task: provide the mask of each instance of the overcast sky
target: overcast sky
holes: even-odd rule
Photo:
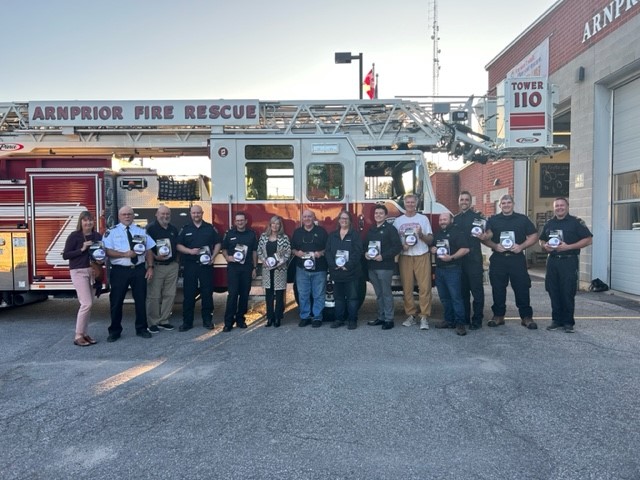
[[[0,102],[39,100],[160,99],[247,99],[270,100],[349,99],[358,97],[358,63],[336,66],[333,53],[340,51],[363,52],[365,75],[375,61],[380,87],[380,98],[432,94],[432,2],[425,0],[324,0],[320,2],[300,0],[107,0],[31,0],[3,2],[3,49],[0,73]],[[482,95],[488,87],[484,66],[557,0],[438,0],[438,13],[440,40],[440,95]]]

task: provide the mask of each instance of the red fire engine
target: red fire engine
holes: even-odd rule
[[[356,226],[363,234],[373,221],[372,209],[376,203],[385,203],[392,218],[404,212],[401,199],[406,192],[418,194],[421,211],[429,216],[447,210],[435,201],[423,152],[445,153],[468,160],[485,162],[505,156],[487,137],[473,132],[459,102],[428,104],[407,100],[377,100],[276,102],[209,100],[205,101],[39,102],[0,104],[0,289],[3,305],[20,305],[53,295],[73,293],[67,265],[61,254],[67,235],[75,228],[79,212],[89,210],[99,218],[101,232],[117,223],[117,209],[125,204],[133,207],[143,227],[160,203],[169,205],[174,213],[173,222],[179,226],[189,218],[180,216],[194,203],[211,204],[204,211],[221,233],[229,229],[234,211],[246,211],[253,229],[261,233],[271,215],[282,215],[288,235],[300,224],[302,210],[312,209],[321,225],[331,231],[338,212],[345,207],[357,219]],[[185,162],[191,156],[208,156],[211,160],[211,177],[162,177],[148,169],[111,170],[112,157],[176,157]],[[215,283],[219,291],[225,288],[225,263],[220,257],[216,262]]]

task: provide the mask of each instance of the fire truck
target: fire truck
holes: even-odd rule
[[[133,207],[142,226],[152,219],[158,205],[167,204],[174,213],[172,221],[179,227],[188,221],[187,210],[194,203],[205,205],[206,218],[222,233],[232,226],[232,214],[244,210],[253,229],[260,235],[273,214],[282,216],[289,236],[300,223],[303,209],[315,212],[318,223],[330,231],[336,228],[335,219],[342,208],[350,212],[357,228],[363,235],[373,222],[373,209],[378,202],[387,205],[391,219],[403,213],[402,196],[407,193],[418,194],[420,212],[430,216],[447,210],[434,199],[424,152],[441,153],[481,162],[520,155],[520,151],[502,151],[489,137],[471,130],[469,109],[460,101],[431,103],[408,99],[350,101],[293,101],[263,102],[256,100],[104,101],[33,102],[0,104],[0,290],[2,306],[21,305],[53,296],[73,293],[67,263],[61,255],[67,235],[75,229],[79,213],[89,209],[98,219],[101,232],[117,223],[117,210],[125,204]],[[175,157],[177,169],[192,156],[209,156],[211,163],[211,175],[186,178],[162,176],[147,168],[112,170],[113,158]],[[216,258],[214,271],[216,291],[225,290],[226,272],[224,259]]]

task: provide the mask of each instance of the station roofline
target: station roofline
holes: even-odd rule
[[[488,71],[491,66],[501,57],[515,44],[537,25],[543,20],[554,10],[561,4],[566,0],[558,0],[543,13],[531,24],[504,48],[492,59],[485,65],[485,71]]]

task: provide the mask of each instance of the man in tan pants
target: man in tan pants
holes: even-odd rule
[[[409,327],[417,324],[416,315],[420,314],[420,330],[429,330],[428,318],[431,314],[431,263],[429,247],[433,239],[432,229],[428,218],[417,212],[418,197],[413,194],[407,194],[404,198],[405,214],[397,218],[394,223],[399,233],[402,244],[402,249],[399,260],[399,267],[403,293],[405,312],[408,316],[402,325]],[[415,304],[413,297],[414,281],[418,283],[419,293],[419,311]]]
[[[148,330],[152,333],[157,333],[161,330],[174,330],[174,326],[169,323],[176,292],[179,269],[178,254],[176,243],[178,232],[177,228],[170,223],[171,217],[171,210],[162,204],[156,211],[156,221],[147,227],[147,234],[156,241],[156,246],[151,250],[154,256],[155,273],[152,279],[148,284],[146,301]]]

